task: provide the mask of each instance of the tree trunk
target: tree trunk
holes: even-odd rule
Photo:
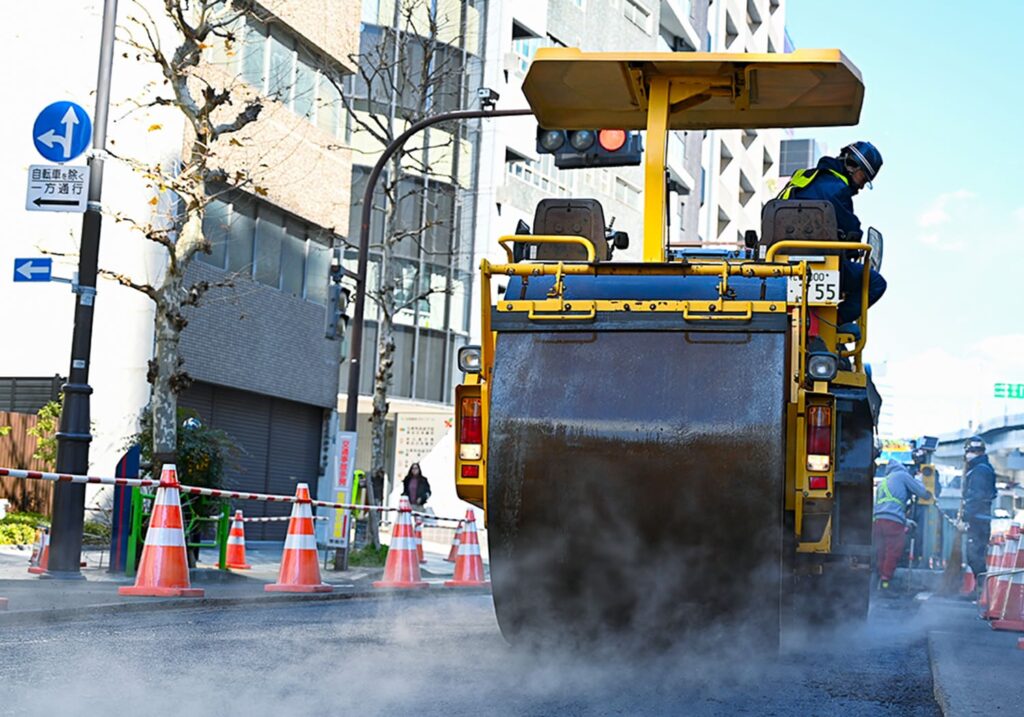
[[[378,351],[378,366],[375,374],[371,423],[371,482],[383,487],[385,475],[386,422],[389,409],[387,398],[393,375],[393,368],[395,345],[391,306],[391,302],[387,300],[391,295],[391,291],[385,291],[385,304],[382,308],[379,328]],[[379,499],[381,505],[385,505],[387,497],[382,490]]]
[[[180,330],[176,317],[180,312],[180,308],[168,306],[168,294],[177,294],[176,287],[180,282],[169,276],[162,293],[164,297],[157,305],[155,321],[156,335],[155,375],[152,384],[151,414],[153,430],[153,456],[174,455],[177,445],[177,412],[176,375],[179,365],[179,352]],[[154,470],[158,470],[160,466],[154,466]]]

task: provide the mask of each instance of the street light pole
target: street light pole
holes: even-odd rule
[[[351,334],[345,422],[345,430],[351,432],[357,431],[358,406],[366,292],[366,279],[368,264],[370,227],[374,189],[387,163],[411,136],[426,128],[439,123],[471,119],[531,115],[531,109],[513,109],[503,110],[486,109],[482,110],[461,110],[444,113],[418,121],[397,137],[387,146],[370,173],[362,199],[361,218],[354,312]]]
[[[64,400],[57,440],[56,470],[60,473],[84,474],[88,472],[89,448],[91,438],[89,369],[101,223],[101,195],[103,172],[103,153],[105,149],[117,7],[117,0],[105,0],[94,116],[93,153],[89,160],[90,174],[87,209],[83,217],[69,379],[63,387]],[[81,578],[80,561],[83,532],[85,485],[57,482],[53,489],[51,538],[48,576],[59,578]]]

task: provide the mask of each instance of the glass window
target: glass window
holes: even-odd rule
[[[307,50],[300,47],[298,51],[298,61],[296,67],[296,74],[294,94],[294,112],[300,116],[312,121],[315,116],[315,106],[317,83],[317,68],[319,64],[313,54]]]
[[[291,107],[291,93],[293,86],[293,76],[294,54],[292,49],[293,39],[280,29],[276,27],[271,30],[267,94],[276,99],[287,106]]]
[[[232,206],[227,255],[228,271],[247,276],[251,275],[252,269],[255,222],[252,207],[235,204]]]
[[[304,225],[290,219],[286,223],[286,229],[282,244],[281,261],[281,290],[299,297],[303,296],[303,288],[306,242]]]
[[[306,265],[305,288],[305,299],[321,305],[326,305],[327,301],[328,273],[330,269],[331,249],[311,239],[309,243]]]
[[[220,269],[224,268],[226,258],[230,212],[229,205],[219,200],[213,200],[207,206],[205,210],[202,224],[204,236],[211,246],[211,254],[200,252],[198,256],[199,260]]]
[[[242,51],[242,77],[244,81],[253,86],[262,89],[264,88],[265,66],[266,26],[251,19],[245,29]]]
[[[275,288],[280,288],[280,272],[282,245],[285,234],[283,217],[280,212],[269,207],[260,207],[256,234],[255,269],[255,278],[262,283]]]
[[[332,78],[325,73],[321,73],[319,79],[319,92],[317,114],[317,125],[324,131],[332,136],[337,136],[339,131],[339,121],[342,106],[341,93]]]

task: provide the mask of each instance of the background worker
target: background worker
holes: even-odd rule
[[[965,461],[964,477],[962,483],[962,497],[963,505],[962,522],[966,524],[967,543],[966,550],[966,559],[976,579],[975,600],[980,592],[981,577],[986,571],[986,554],[991,530],[992,502],[997,495],[995,473],[989,461],[984,440],[977,436],[973,436],[964,443]]]
[[[815,169],[797,170],[780,194],[779,199],[825,200],[830,202],[835,210],[840,240],[859,241],[862,236],[861,222],[853,210],[853,196],[873,181],[881,167],[883,161],[880,153],[870,142],[859,141],[844,147],[838,157],[821,157]],[[862,313],[861,288],[865,265],[852,259],[849,253],[844,253],[840,263],[840,291],[844,297],[838,308],[838,318],[842,332],[859,334],[855,326],[842,326],[856,321]],[[868,304],[872,305],[880,299],[887,287],[886,280],[876,271],[870,268]]]
[[[899,461],[890,460],[885,470],[885,474],[876,489],[874,509],[873,537],[876,553],[876,563],[879,574],[879,588],[884,591],[889,590],[891,580],[904,549],[906,534],[906,507],[912,494],[926,500],[933,497],[921,481],[912,476]]]

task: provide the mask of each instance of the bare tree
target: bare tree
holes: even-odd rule
[[[384,484],[386,423],[389,410],[388,396],[395,376],[395,319],[438,293],[451,293],[450,281],[434,286],[418,265],[412,267],[400,258],[415,253],[436,263],[449,263],[458,250],[451,238],[452,214],[436,201],[437,189],[428,192],[423,188],[432,181],[440,188],[457,185],[452,158],[457,155],[457,127],[441,125],[439,130],[425,132],[419,143],[412,141],[394,155],[377,188],[374,213],[383,218],[382,228],[371,237],[370,254],[377,267],[377,286],[367,286],[367,295],[378,309],[377,350],[371,421],[372,450],[370,484]],[[350,58],[358,70],[341,97],[354,133],[366,135],[381,151],[413,122],[463,106],[466,78],[462,49],[465,31],[456,12],[450,15],[443,8],[445,4],[419,0],[402,0],[395,4],[391,26],[379,34],[377,43]],[[349,245],[354,248],[359,237],[349,237]],[[371,522],[371,540],[377,540]],[[459,2],[447,4],[458,9]]]
[[[106,276],[147,296],[155,305],[155,356],[149,363],[148,379],[152,385],[151,407],[155,455],[174,454],[177,442],[176,410],[178,394],[190,384],[179,349],[180,336],[187,324],[186,309],[197,306],[210,288],[233,285],[230,276],[219,282],[186,282],[186,271],[199,253],[211,253],[211,243],[203,233],[203,219],[208,205],[217,197],[212,188],[254,187],[248,173],[241,171],[228,172],[219,166],[215,151],[219,142],[237,143],[236,135],[259,118],[263,105],[257,94],[235,92],[233,78],[217,78],[216,73],[205,72],[207,50],[217,43],[231,48],[235,41],[234,28],[255,10],[251,0],[159,0],[163,11],[157,18],[149,11],[146,0],[138,0],[121,31],[121,41],[140,62],[152,62],[160,75],[143,98],[134,101],[136,109],[169,108],[184,118],[188,141],[179,161],[170,166],[114,155],[134,169],[154,190],[153,211],[145,220],[117,214],[115,220],[126,223],[148,240],[163,248],[168,262],[158,281],[144,282],[122,273],[103,271]],[[169,211],[157,212],[161,197],[168,197]]]

